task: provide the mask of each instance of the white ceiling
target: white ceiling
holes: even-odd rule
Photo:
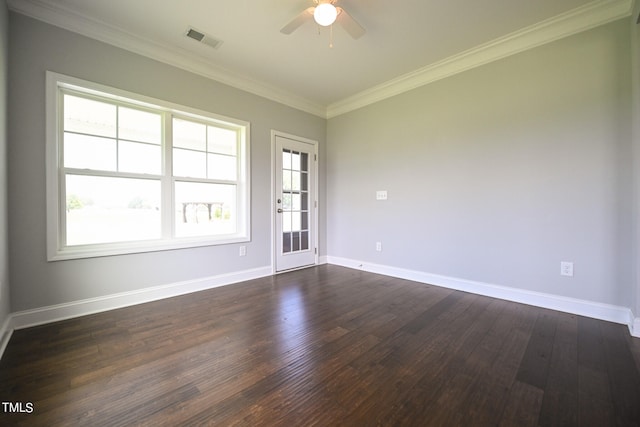
[[[368,32],[355,41],[337,24],[333,29],[333,48],[329,47],[329,28],[320,28],[311,20],[288,36],[278,31],[297,14],[314,3],[310,0],[8,0],[10,9],[213,78],[240,88],[322,116],[329,117],[483,63],[629,15],[633,6],[632,0],[336,0]],[[217,50],[185,37],[185,31],[191,26],[224,42]]]

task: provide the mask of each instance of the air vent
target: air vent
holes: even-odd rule
[[[224,42],[191,27],[186,30],[185,35],[190,38],[213,48],[216,49]]]

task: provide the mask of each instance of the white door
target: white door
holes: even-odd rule
[[[274,235],[275,249],[275,271],[282,271],[316,264],[316,146],[311,141],[307,142],[289,135],[273,133],[275,154],[274,171],[274,202],[275,220]]]

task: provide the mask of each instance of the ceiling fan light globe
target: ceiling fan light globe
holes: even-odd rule
[[[336,8],[333,4],[329,3],[321,3],[315,8],[314,13],[314,19],[316,23],[322,26],[328,26],[333,24],[337,18],[338,12]]]

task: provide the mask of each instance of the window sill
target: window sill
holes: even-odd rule
[[[196,239],[192,238],[188,239],[161,240],[127,243],[122,243],[95,245],[76,246],[63,249],[54,249],[49,251],[47,259],[50,262],[78,259],[125,255],[141,253],[145,253],[212,246],[217,246],[236,243],[249,242],[250,236],[238,236],[232,235],[219,238],[212,240],[211,238],[201,239]]]

